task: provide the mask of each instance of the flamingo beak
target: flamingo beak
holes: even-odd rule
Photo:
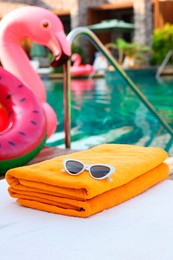
[[[59,66],[63,64],[70,58],[71,54],[71,50],[70,45],[66,38],[65,34],[62,30],[52,37],[48,44],[48,48],[50,48],[50,49],[54,55],[54,58],[52,62],[51,61],[51,66],[55,67]]]

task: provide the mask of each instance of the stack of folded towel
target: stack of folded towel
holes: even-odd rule
[[[10,169],[6,174],[6,180],[9,185],[9,193],[12,197],[17,198],[17,202],[24,206],[44,211],[72,216],[87,217],[112,207],[134,197],[139,194],[168,177],[169,171],[167,164],[163,162],[167,157],[167,153],[163,150],[159,148],[149,147],[143,147],[130,145],[104,144],[95,147],[85,151],[81,151],[51,159],[37,164]],[[63,172],[63,160],[66,158],[79,160],[87,164],[108,164],[115,167],[115,171],[111,176],[112,182],[106,179],[100,180],[96,180],[91,177],[87,170],[76,176],[69,175],[67,172]]]

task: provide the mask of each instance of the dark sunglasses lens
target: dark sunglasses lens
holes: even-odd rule
[[[71,160],[70,160],[66,162],[66,167],[69,173],[70,172],[71,174],[75,174],[74,175],[79,173],[79,172],[83,170],[83,165],[79,162]]]
[[[110,171],[110,168],[106,166],[98,165],[94,166],[93,165],[90,169],[90,171],[92,175],[94,178],[99,178],[97,179],[105,177]]]

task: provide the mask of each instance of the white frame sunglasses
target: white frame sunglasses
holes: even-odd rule
[[[64,167],[65,168],[61,171],[64,171],[71,175],[75,176],[80,174],[81,173],[85,170],[89,171],[91,177],[97,180],[108,179],[109,181],[113,181],[112,180],[109,176],[113,173],[115,172],[115,168],[113,166],[105,164],[96,164],[88,165],[90,164],[85,164],[79,160],[73,159],[67,158],[69,159],[64,159],[63,163]],[[68,165],[68,163],[71,163],[71,165]],[[73,166],[73,170],[71,167]],[[72,164],[73,162],[73,165]]]

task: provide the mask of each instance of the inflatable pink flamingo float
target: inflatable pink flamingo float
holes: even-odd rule
[[[46,137],[51,135],[55,131],[57,123],[56,115],[54,111],[46,102],[46,91],[40,78],[32,66],[25,52],[21,46],[21,40],[27,37],[39,44],[47,46],[51,50],[55,58],[52,65],[62,65],[70,56],[70,46],[67,41],[63,30],[63,26],[59,18],[48,10],[33,6],[28,6],[13,10],[4,17],[0,23],[0,58],[4,69],[0,68],[0,117],[0,173],[4,173],[7,169],[25,164],[33,158],[39,151],[44,144]]]
[[[47,117],[48,127],[48,137],[54,132],[56,128],[57,122],[56,116],[53,110],[46,102],[46,92],[43,84],[39,76],[31,65],[29,60],[25,52],[21,46],[21,39],[28,37],[33,41],[39,44],[46,46],[51,50],[55,57],[53,64],[60,65],[68,59],[70,55],[70,46],[67,41],[65,35],[62,24],[59,18],[48,10],[39,7],[31,6],[24,7],[15,9],[9,13],[1,20],[0,25],[0,57],[3,67],[14,75],[33,91],[43,106]]]
[[[82,64],[82,60],[80,55],[78,53],[74,53],[71,58],[71,59],[73,63],[73,64],[70,68],[70,72],[71,76],[89,76],[93,71],[94,73],[94,67],[92,65],[88,64]]]

